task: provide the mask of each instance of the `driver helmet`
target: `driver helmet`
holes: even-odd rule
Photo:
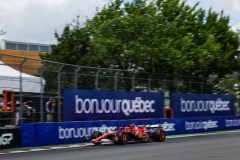
[[[130,128],[134,128],[135,126],[135,124],[134,123],[130,123],[129,126]]]

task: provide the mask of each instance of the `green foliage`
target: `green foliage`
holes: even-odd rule
[[[239,69],[239,59],[236,58],[239,54],[237,50],[239,46],[239,38],[237,34],[230,30],[229,21],[229,17],[224,16],[223,12],[219,13],[213,12],[211,8],[208,12],[198,7],[198,3],[192,7],[186,4],[186,1],[178,0],[156,0],[152,1],[144,0],[135,0],[131,2],[124,3],[123,0],[116,0],[111,2],[102,9],[98,11],[92,19],[88,19],[84,25],[80,25],[79,20],[79,16],[72,24],[66,25],[61,36],[56,34],[58,44],[52,46],[52,52],[42,57],[43,59],[79,65],[109,68],[108,67],[135,72],[159,73],[172,74],[171,80],[181,79],[186,80],[182,75],[198,77],[207,77],[212,74],[217,74],[220,78],[233,71]],[[169,83],[167,88],[173,91],[173,84]],[[163,79],[166,77],[158,77]],[[130,85],[128,84],[128,90]]]
[[[237,98],[239,96],[240,90],[239,82],[240,78],[238,74],[239,73],[234,73],[236,74],[229,74],[227,75],[223,78],[221,78],[218,84],[214,86],[215,92],[218,93],[222,93],[234,95]]]
[[[218,84],[214,86],[214,92],[217,93],[223,93],[233,95],[235,99],[235,102],[236,112],[238,116],[240,113],[239,106],[240,108],[240,77],[239,72],[235,72],[234,74],[228,74],[223,78],[221,78]]]
[[[60,37],[58,33],[55,33],[55,37],[57,38],[58,43],[54,45],[52,45],[52,50],[51,52],[41,56],[42,59],[54,61],[71,64],[84,65],[89,65],[87,57],[92,57],[91,47],[90,40],[90,35],[86,28],[80,26],[79,20],[78,17],[74,21],[75,25],[69,24],[67,24],[63,31],[62,35]]]

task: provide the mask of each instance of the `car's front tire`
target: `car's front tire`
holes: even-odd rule
[[[103,135],[102,132],[98,131],[94,131],[91,136],[92,140],[97,138]],[[100,142],[97,142],[93,144],[97,145],[100,145],[102,143]]]
[[[118,131],[116,134],[117,138],[118,138],[118,142],[119,144],[123,144],[124,145],[128,143],[128,134],[126,132],[122,131]]]

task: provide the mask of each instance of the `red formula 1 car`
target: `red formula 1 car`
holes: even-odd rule
[[[116,131],[112,131],[104,134],[99,131],[94,131],[92,134],[92,140],[91,142],[96,145],[98,145],[104,142],[111,142],[119,144],[126,144],[131,142],[134,143],[147,142],[151,142],[155,141],[157,142],[161,142],[165,141],[166,136],[165,132],[161,126],[153,126],[149,125],[143,126],[136,126],[133,124],[128,125],[130,126],[121,127]]]

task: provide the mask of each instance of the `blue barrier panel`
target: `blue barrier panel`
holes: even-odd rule
[[[240,116],[235,116],[233,117],[229,116],[231,117],[226,117],[225,120],[225,128],[228,129],[239,129],[240,127]]]
[[[206,117],[192,118],[188,118],[176,119],[178,118],[170,119],[157,119],[135,120],[123,120],[101,121],[92,121],[70,122],[49,123],[27,124],[22,124],[21,127],[22,143],[22,147],[30,147],[50,145],[64,144],[75,143],[79,143],[83,142],[86,137],[91,137],[92,131],[96,130],[100,131],[104,133],[117,129],[121,126],[127,126],[131,121],[137,125],[145,125],[149,124],[154,125],[162,125],[167,135],[172,135],[192,133],[196,133],[213,131],[235,129],[240,129],[240,116],[226,116],[224,117]]]
[[[164,112],[164,104],[163,93],[143,92],[126,92],[114,91],[92,90],[84,90],[68,89],[64,89],[64,121],[75,121],[98,120],[102,120],[125,119],[152,118],[163,118]]]
[[[21,140],[22,146],[27,147],[37,146],[36,143],[38,135],[37,135],[36,131],[35,124],[23,124],[25,125],[21,125]]]
[[[172,104],[174,116],[175,118],[196,117],[200,117],[219,116],[234,116],[234,97],[230,95],[209,94],[174,94],[176,93],[172,94]]]
[[[89,121],[75,122],[49,123],[27,124],[22,124],[21,127],[23,128],[22,133],[22,147],[30,147],[50,145],[64,144],[73,143],[79,143],[84,141],[86,137],[90,138],[93,131],[96,130],[100,131],[104,133],[108,132],[112,130],[116,130],[122,126],[127,126],[131,122],[137,125],[156,124],[156,125],[161,124],[165,127],[166,132],[169,133],[174,134],[175,132],[174,120],[154,119],[150,120],[124,120],[116,121],[118,120],[106,121]]]
[[[197,118],[189,118],[179,119],[177,120],[181,120],[182,126],[184,126],[182,130],[179,130],[179,134],[195,133],[211,131],[225,130],[224,122],[224,118],[220,117],[201,117]]]

